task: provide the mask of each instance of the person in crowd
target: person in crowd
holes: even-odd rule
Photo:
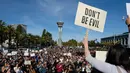
[[[69,64],[68,69],[68,73],[77,73],[74,68],[74,65],[73,64]]]
[[[36,73],[36,72],[35,68],[31,65],[30,68],[30,72],[32,73]]]
[[[86,64],[87,63],[83,62],[81,68],[80,73],[86,73]]]
[[[39,69],[39,73],[46,73],[47,71],[47,63],[45,61]]]
[[[8,64],[7,60],[5,60],[5,63],[3,67],[2,68],[2,73],[6,73],[9,69],[9,62]]]
[[[7,72],[8,73],[16,73],[14,70],[14,69],[13,65],[10,65],[10,67]]]
[[[130,73],[130,61],[128,53],[126,49],[126,48],[119,44],[112,46],[108,51],[106,59],[106,62],[103,62],[94,58],[90,55],[90,52],[88,48],[88,35],[87,33],[83,41],[83,42],[85,49],[84,53],[85,52],[86,61],[87,61],[94,67],[98,70],[104,73]]]
[[[56,66],[57,73],[62,73],[63,71],[63,65],[59,60],[59,62]]]

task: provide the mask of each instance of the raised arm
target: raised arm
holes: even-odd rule
[[[110,64],[96,59],[91,56],[90,53],[89,49],[88,48],[88,31],[87,33],[83,41],[83,42],[85,49],[84,49],[86,60],[94,67],[98,70],[104,73],[117,73],[116,68],[116,66]]]

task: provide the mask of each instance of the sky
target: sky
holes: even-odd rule
[[[77,10],[78,2],[80,1],[84,3],[101,9],[107,11],[107,15],[106,22],[104,27],[104,31],[103,33],[91,30],[89,32],[89,40],[99,39],[98,40],[99,42],[101,38],[114,35],[120,34],[128,31],[127,27],[124,20],[122,20],[122,17],[127,15],[126,12],[126,3],[130,3],[130,0],[0,0],[0,20],[2,20],[6,22],[8,24],[23,24],[27,25],[27,33],[31,33],[35,35],[40,35],[41,37],[43,29],[45,29],[48,31],[52,33],[54,41],[58,39],[58,28],[56,23],[59,21],[63,21],[64,22],[62,36],[63,41],[67,41],[72,38],[77,40],[78,41],[82,41],[86,31],[86,28],[75,25],[74,23]]]

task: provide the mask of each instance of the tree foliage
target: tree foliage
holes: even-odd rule
[[[0,44],[2,47],[2,42],[3,44],[6,39],[6,37],[4,36],[6,36],[5,32],[6,28],[5,24],[6,24],[4,21],[0,20]]]
[[[17,49],[21,47],[28,48],[35,48],[43,46],[41,47],[47,47],[52,45],[52,46],[56,45],[56,43],[52,38],[52,34],[45,29],[44,29],[41,37],[38,35],[34,35],[29,33],[28,35],[23,29],[22,25],[18,25],[17,28],[12,27],[12,25],[6,25],[4,21],[0,20],[0,45],[2,45],[7,39],[8,41],[8,43],[6,43],[10,46],[7,48],[12,48],[12,46]]]
[[[79,44],[78,43],[75,39],[71,39],[66,42],[63,42],[63,46],[75,47]]]
[[[54,41],[52,39],[52,34],[49,32],[45,30],[47,29],[44,29],[42,35],[41,39],[42,37],[41,42],[41,46],[44,47],[48,47],[52,45],[54,45]]]

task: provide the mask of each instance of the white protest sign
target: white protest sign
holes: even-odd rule
[[[126,3],[127,15],[129,15],[130,17],[130,3]]]
[[[17,53],[17,51],[12,51],[11,53],[12,55],[16,55]]]
[[[29,54],[30,53],[26,52],[25,51],[24,56],[29,56]]]
[[[31,53],[31,57],[35,56],[35,53]]]
[[[90,6],[81,2],[79,2],[77,10],[76,18],[75,19],[75,24],[83,27],[97,31],[102,32],[104,31],[104,27],[106,18],[107,12],[103,10]]]
[[[106,59],[106,57],[107,51],[96,51],[96,59],[103,61],[107,60]]]
[[[25,61],[24,64],[27,65],[31,65],[31,61]]]
[[[32,52],[35,52],[33,49]]]
[[[35,50],[36,54],[38,51],[39,50]]]
[[[44,50],[39,50],[39,52],[42,52]]]
[[[8,52],[7,56],[11,56],[13,54],[9,53]]]

